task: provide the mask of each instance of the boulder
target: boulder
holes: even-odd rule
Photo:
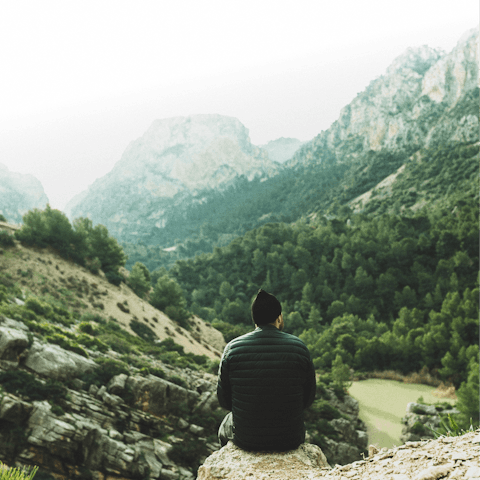
[[[110,381],[107,386],[108,392],[115,395],[121,395],[123,392],[125,388],[125,383],[127,378],[127,374],[121,374],[114,376]]]
[[[31,404],[8,395],[4,395],[0,401],[0,420],[4,420],[15,423],[20,424],[27,420],[29,417],[33,407]]]
[[[304,443],[298,449],[285,452],[248,452],[240,449],[229,441],[226,446],[209,456],[198,471],[197,480],[258,480],[266,478],[278,480],[301,480],[318,478],[323,471],[330,469],[324,454],[318,446]]]
[[[361,459],[360,451],[356,446],[342,441],[337,442],[329,438],[324,439],[326,445],[324,449],[325,454],[328,458],[329,462],[333,465],[340,464],[345,464],[357,461]]]
[[[136,406],[144,411],[157,416],[161,416],[182,405],[192,408],[198,400],[199,396],[197,392],[187,389],[163,379],[157,377],[151,376],[147,378],[138,376],[130,376],[126,381],[126,386],[134,392]]]
[[[84,373],[91,371],[98,366],[95,362],[76,353],[65,350],[58,345],[50,344],[45,344],[35,341],[29,352],[25,361],[25,366],[37,373],[57,380],[62,380],[71,379],[79,376]]]
[[[18,358],[21,352],[23,352],[28,346],[29,340],[26,332],[20,329],[17,329],[6,326],[0,326],[0,359],[18,363]]]

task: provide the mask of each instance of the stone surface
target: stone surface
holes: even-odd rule
[[[270,478],[280,480],[313,479],[318,477],[322,470],[330,468],[322,451],[317,445],[303,444],[296,450],[279,453],[259,453],[243,451],[230,442],[226,446],[211,455],[198,470],[197,480],[257,480]]]
[[[192,407],[199,397],[198,393],[184,388],[166,380],[151,376],[147,378],[135,376],[130,376],[127,380],[126,385],[134,391],[135,399],[135,404],[145,412],[148,412],[154,415],[160,415],[164,414],[175,407],[182,404]]]
[[[91,360],[73,352],[64,350],[60,346],[51,344],[45,344],[35,341],[30,349],[25,362],[25,366],[37,373],[44,376],[58,380],[70,379],[92,370],[97,367],[97,364]]]
[[[435,405],[429,405],[412,402],[407,404],[406,415],[402,418],[402,422],[404,425],[400,438],[402,442],[414,441],[418,441],[423,439],[434,438],[434,434],[432,430],[436,430],[441,426],[442,416],[446,416],[448,414],[456,414],[460,413],[457,409],[452,407],[447,409],[438,410]],[[424,427],[421,430],[418,428],[420,424]]]
[[[27,347],[29,342],[28,337],[25,331],[4,326],[0,326],[0,359],[16,362],[18,363],[18,358],[21,352],[23,352]]]
[[[376,452],[372,451],[372,457],[343,466],[337,466],[333,469],[318,476],[317,479],[344,480],[349,478],[367,480],[435,480],[440,478],[451,479],[468,479],[470,475],[480,471],[479,447],[480,439],[480,430],[457,437],[441,437],[436,440],[429,440],[418,442],[412,442],[389,450],[385,449]]]

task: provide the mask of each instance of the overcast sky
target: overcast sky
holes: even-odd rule
[[[309,140],[337,119],[341,108],[347,104],[374,79],[384,73],[389,64],[409,47],[425,45],[450,52],[464,32],[478,25],[478,0],[331,0],[327,2],[319,0],[154,0],[114,0],[42,1],[0,0],[0,161],[12,171],[33,174],[41,181],[53,207],[62,209],[68,200],[113,168],[128,144],[143,134],[155,119],[203,113],[216,113],[236,117],[249,129],[251,141],[258,146],[283,136]]]

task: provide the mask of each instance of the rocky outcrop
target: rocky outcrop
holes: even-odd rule
[[[24,363],[25,366],[36,373],[57,380],[62,380],[77,377],[82,374],[90,371],[98,366],[93,361],[73,352],[65,350],[58,345],[46,344],[35,341],[29,350]]]
[[[329,128],[303,147],[287,164],[292,165],[312,162],[321,163],[330,161],[333,156],[345,163],[353,162],[370,151],[412,151],[439,144],[462,141],[471,142],[478,141],[479,130],[478,99],[474,93],[478,87],[478,28],[466,33],[449,54],[427,47],[411,48],[394,60],[385,74],[375,80],[348,105],[343,108],[337,121]]]
[[[346,465],[336,465],[332,470],[324,464],[321,450],[312,445],[304,444],[298,450],[281,454],[260,453],[254,454],[239,450],[230,443],[219,451],[211,455],[199,469],[198,480],[265,480],[315,479],[344,480],[350,479],[413,480],[434,480],[440,478],[474,480],[480,479],[480,464],[478,460],[478,445],[480,441],[480,430],[457,437],[440,437],[439,439],[420,442],[410,442],[389,450],[385,448],[380,451],[373,448],[369,457]]]
[[[342,466],[337,466],[333,469],[317,477],[331,480],[360,479],[405,480],[435,480],[440,478],[474,480],[480,478],[480,465],[478,459],[478,445],[480,441],[480,430],[457,437],[442,437],[438,439],[419,442],[409,442],[389,450],[385,448],[380,451],[373,452],[367,459]]]
[[[55,345],[46,344],[35,339],[22,322],[3,317],[0,329],[0,372],[6,382],[32,382],[32,387],[20,390],[33,392],[37,385],[45,385],[46,380],[61,380],[67,387],[64,395],[41,401],[23,398],[4,390],[0,399],[0,460],[10,465],[15,463],[39,466],[41,470],[58,478],[127,479],[141,478],[179,480],[194,479],[195,459],[187,457],[191,454],[207,456],[219,447],[217,441],[207,437],[216,434],[215,422],[206,428],[191,421],[192,415],[210,417],[219,407],[215,393],[215,375],[184,370],[173,373],[189,377],[183,387],[168,380],[151,375],[145,376],[120,374],[115,376],[105,385],[97,386],[93,384],[86,390],[84,381],[78,378],[93,370],[101,367],[95,362]],[[19,374],[25,369],[34,373],[34,378]],[[187,458],[182,458],[181,452],[186,452]]]
[[[401,419],[404,425],[400,439],[402,442],[417,441],[432,438],[435,436],[432,430],[437,430],[441,425],[442,419],[448,415],[461,413],[455,408],[446,404],[440,405],[430,405],[411,402],[407,404],[406,415]]]
[[[248,452],[238,448],[230,441],[226,446],[211,455],[199,469],[197,480],[252,480],[270,478],[280,480],[294,480],[318,478],[322,471],[330,469],[324,454],[318,446],[305,443],[295,450],[279,453],[272,452],[268,453]]]
[[[26,175],[10,171],[6,166],[0,163],[0,213],[11,223],[20,223],[24,214],[28,211],[35,208],[44,208],[48,202],[48,198],[45,194],[43,187],[38,179],[31,175]]]
[[[332,390],[327,390],[328,400],[329,404],[338,410],[342,416],[338,418],[334,418],[328,421],[329,426],[335,431],[335,439],[324,437],[322,445],[323,453],[325,454],[330,465],[351,463],[362,458],[362,454],[366,452],[368,444],[368,438],[366,425],[359,417],[359,406],[358,401],[348,395],[344,395],[343,398],[338,398]],[[308,442],[323,432],[321,431],[309,430],[306,437]]]
[[[143,136],[130,144],[111,172],[96,181],[89,189],[87,194],[83,193],[71,200],[65,209],[70,217],[87,216],[95,222],[104,224],[116,238],[124,240],[137,239],[146,228],[149,232],[154,225],[159,230],[167,226],[169,211],[179,202],[201,202],[201,192],[214,189],[222,190],[240,175],[251,180],[256,177],[269,177],[276,173],[277,167],[263,150],[251,144],[247,129],[235,118],[218,115],[194,115],[187,117],[177,117],[155,121]]]

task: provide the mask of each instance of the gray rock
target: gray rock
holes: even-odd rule
[[[18,363],[18,357],[28,346],[29,340],[25,331],[4,326],[0,326],[0,359],[11,361]]]
[[[109,393],[117,395],[121,395],[123,392],[125,388],[125,383],[127,378],[127,374],[121,374],[114,376],[110,381],[107,386]]]
[[[343,399],[338,399],[331,390],[329,392],[330,396],[329,403],[330,403],[341,412],[346,415],[352,418],[357,418],[359,413],[359,404],[357,400],[346,394]]]
[[[356,443],[359,448],[363,450],[366,450],[368,445],[368,435],[366,431],[360,430],[356,430],[357,438],[357,439]]]
[[[330,423],[341,436],[344,440],[350,443],[356,442],[356,438],[357,438],[356,434],[355,425],[350,421],[343,418],[339,418],[331,420]]]
[[[141,405],[143,410],[157,416],[163,415],[180,404],[185,404],[191,409],[199,397],[198,393],[179,386],[166,380],[155,377],[143,378],[145,377],[129,376],[126,382],[127,387],[131,388],[134,393],[136,404]]]
[[[199,411],[205,413],[209,413],[220,407],[216,393],[209,391],[204,391],[200,396],[197,403],[194,408],[194,411]]]
[[[189,426],[188,421],[187,423],[184,419],[180,418],[177,423],[177,425],[180,430],[184,430],[188,428]]]
[[[85,384],[86,383],[76,377],[74,380],[73,378],[72,385],[73,387],[78,390],[82,390],[84,388]]]
[[[98,391],[99,390],[97,386],[93,384],[91,384],[88,391],[89,394],[95,397],[97,395]]]
[[[230,442],[225,446],[208,457],[198,471],[197,480],[212,480],[216,479],[229,480],[258,480],[266,478],[286,478],[290,480],[311,479],[320,477],[323,468],[328,470],[329,466],[322,451],[318,446],[304,443],[298,449],[280,453],[264,452],[266,453],[243,451]]]
[[[136,451],[142,452],[139,458],[144,459],[148,466],[150,470],[150,478],[161,478],[160,473],[162,470],[162,463],[164,462],[159,461],[158,457],[156,454],[156,446],[152,438],[148,437],[137,442],[135,446]]]
[[[155,454],[158,460],[165,466],[174,466],[174,463],[169,459],[168,454],[171,449],[172,449],[172,445],[166,442],[164,442],[158,439],[153,439],[154,448]]]
[[[354,462],[361,459],[360,453],[357,447],[353,445],[343,442],[337,442],[328,438],[324,438],[326,445],[324,452],[328,459],[331,464],[345,464]]]
[[[23,322],[8,318],[9,317],[1,316],[0,314],[0,322],[2,327],[6,327],[11,328],[18,330],[22,330],[29,333],[29,329]]]
[[[162,469],[160,476],[160,480],[179,480],[180,478],[180,474],[171,470],[166,469]]]
[[[197,436],[201,436],[204,432],[205,429],[203,427],[193,424],[191,424],[189,428],[189,431],[193,434]]]
[[[51,344],[44,344],[34,340],[33,346],[31,347],[25,362],[25,366],[37,373],[57,380],[71,379],[99,367],[96,363],[91,360],[73,352],[64,350],[60,346]]]
[[[27,420],[33,408],[32,404],[20,400],[9,396],[10,395],[5,395],[0,401],[0,419],[10,422],[16,423],[20,424]]]
[[[429,405],[421,404],[413,402],[411,402],[407,404],[407,410],[406,408],[407,413],[415,413],[421,415],[437,415],[438,413],[434,405]]]
[[[105,385],[102,385],[96,394],[96,397],[102,399],[103,399],[104,394],[107,393],[107,389]]]

